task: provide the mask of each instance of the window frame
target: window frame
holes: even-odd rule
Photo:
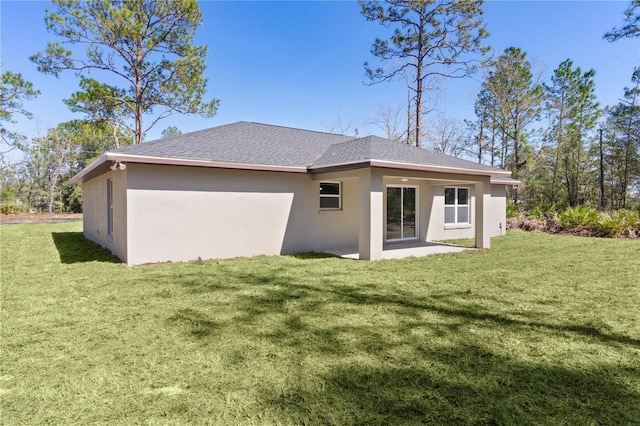
[[[467,187],[445,186],[444,191],[445,195],[444,204],[445,215],[444,216],[444,226],[471,226],[471,189]],[[446,193],[447,189],[453,189],[455,192],[454,200],[454,204],[446,204]],[[460,207],[466,207],[467,213],[467,221],[463,222],[459,221],[458,215]],[[461,189],[467,191],[467,200],[466,204],[459,204],[459,192]],[[454,222],[447,222],[447,216],[446,212],[448,208],[453,209],[454,213]]]
[[[113,219],[114,207],[113,184],[113,179],[109,178],[107,180],[107,235],[111,238],[113,238],[114,230],[114,223]]]
[[[384,202],[385,206],[384,213],[385,237],[385,242],[391,242],[414,241],[420,238],[420,185],[394,184],[387,184],[384,195]],[[401,238],[388,238],[388,188],[397,188],[401,189],[401,203],[403,214],[404,212],[404,201],[405,189],[415,189],[414,198],[415,207],[414,212],[414,237],[404,237],[404,214],[401,215]]]
[[[342,210],[342,181],[319,181],[319,207],[320,211],[337,211]],[[323,184],[338,184],[338,194],[321,194]],[[326,198],[338,198],[338,207],[322,207],[322,198],[328,199]]]

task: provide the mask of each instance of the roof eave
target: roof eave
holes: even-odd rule
[[[71,178],[69,182],[73,185],[83,184],[86,180],[85,179],[89,174],[107,161],[108,161],[107,156],[108,152],[102,155],[102,156],[95,160],[86,167]]]
[[[511,172],[497,169],[493,170],[484,170],[456,167],[397,162],[385,160],[367,160],[352,162],[348,162],[317,167],[286,166],[278,165],[239,163],[207,160],[144,156],[111,152],[107,152],[73,177],[70,181],[73,185],[81,184],[101,174],[97,169],[109,161],[127,163],[186,166],[245,170],[303,173],[320,173],[346,170],[369,167],[374,167],[443,173],[451,173],[474,176],[491,176],[491,183],[510,185],[519,185],[520,181],[511,178]]]
[[[498,178],[511,179],[511,172],[497,169],[493,170],[484,170],[455,167],[419,164],[413,163],[407,163],[384,160],[375,160],[367,160],[355,162],[349,162],[317,167],[309,167],[309,173],[318,173],[338,171],[358,168],[369,167],[391,168],[395,169],[447,173],[452,173],[464,175],[481,176],[488,176]]]
[[[242,163],[193,159],[170,158],[164,157],[144,156],[111,152],[107,152],[101,157],[92,163],[72,178],[71,183],[75,185],[83,183],[88,180],[88,175],[104,163],[111,161],[115,162],[130,163],[183,166],[214,168],[232,169],[281,172],[307,173],[307,167],[260,164]]]
[[[306,173],[308,168],[300,166],[292,166],[261,164],[242,163],[196,159],[145,156],[117,153],[107,153],[108,161],[116,161],[124,163],[137,163],[166,165],[189,166],[213,168],[239,169],[248,170],[268,171],[289,172]]]
[[[517,186],[521,185],[521,181],[516,179],[510,178],[506,178],[492,177],[491,179],[491,183],[494,184],[500,184],[513,186]]]

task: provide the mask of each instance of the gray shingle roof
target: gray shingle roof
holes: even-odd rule
[[[375,136],[357,138],[341,135],[248,122],[237,122],[169,138],[126,147],[108,152],[148,157],[197,160],[258,165],[304,167],[310,170],[360,163],[374,160],[431,166],[461,168],[486,172],[496,172],[502,170],[420,148],[397,143]]]
[[[248,164],[301,167],[309,166],[332,144],[348,141],[353,137],[249,122],[238,122],[180,135],[167,139],[147,142],[118,149],[109,152],[135,155],[168,158],[191,159]]]
[[[488,166],[446,155],[433,151],[390,141],[376,136],[365,137],[331,145],[323,155],[312,164],[312,169],[365,161],[376,160],[412,164],[416,164],[443,167],[461,168],[486,171],[494,171],[498,169]]]

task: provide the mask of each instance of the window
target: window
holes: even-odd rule
[[[113,179],[107,179],[107,222],[108,220],[107,227],[107,235],[113,237]]]
[[[445,187],[445,224],[469,224],[469,188]]]
[[[341,182],[320,182],[320,210],[337,210],[341,209]]]

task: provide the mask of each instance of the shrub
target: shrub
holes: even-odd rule
[[[638,238],[640,235],[640,213],[633,210],[621,210],[617,212],[621,217],[624,225],[624,236],[630,238]]]
[[[624,210],[623,212],[627,226],[630,227],[634,228],[635,230],[640,232],[640,210],[636,211],[630,210]]]
[[[615,237],[621,235],[624,231],[626,227],[625,224],[625,219],[624,215],[619,212],[615,212],[611,214],[606,213],[602,213],[597,223],[595,224],[594,229],[598,235],[608,237]]]
[[[17,213],[26,211],[25,207],[23,207],[18,205],[10,204],[2,204],[4,205],[0,205],[0,213],[4,214]]]
[[[532,219],[543,220],[551,218],[557,216],[557,211],[555,207],[547,204],[542,204],[544,205],[537,206],[527,212],[527,218]]]
[[[508,229],[519,228],[525,230],[551,233],[564,232],[588,236],[594,236],[624,238],[640,238],[640,212],[633,210],[620,210],[609,213],[602,213],[592,207],[582,206],[566,209],[558,213],[553,206],[541,205],[530,210],[524,214],[520,214],[514,219],[508,219]]]
[[[598,222],[600,219],[600,212],[595,208],[584,206],[580,206],[573,208],[570,207],[559,213],[558,216],[561,228],[568,229],[591,230],[596,229]]]
[[[517,218],[518,216],[518,211],[517,207],[513,202],[509,201],[508,200],[506,207],[506,217],[509,219]]]

